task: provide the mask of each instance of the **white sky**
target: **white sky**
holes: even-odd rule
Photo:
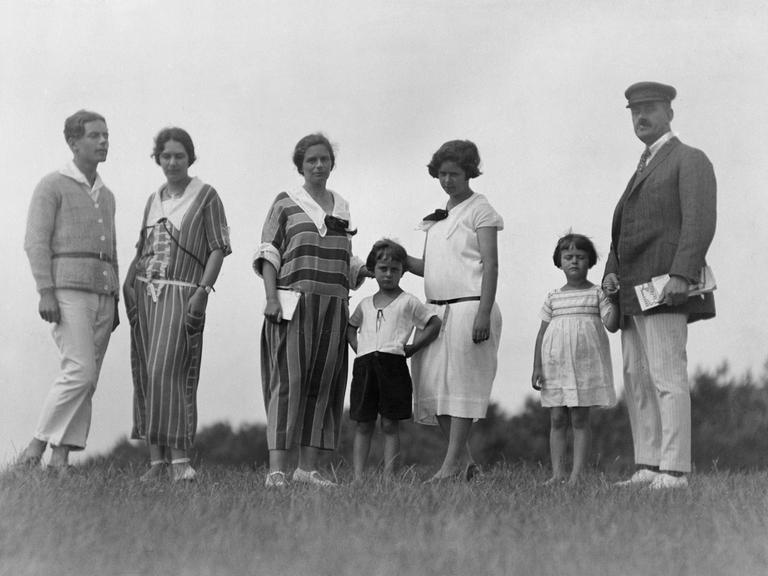
[[[191,171],[220,191],[231,227],[234,253],[226,261],[209,305],[199,397],[200,426],[227,419],[236,425],[264,420],[258,359],[263,289],[249,265],[268,207],[277,192],[302,182],[291,162],[292,146],[305,134],[322,129],[337,146],[337,166],[329,185],[349,200],[359,233],[353,241],[362,257],[381,235],[398,237],[410,251],[420,254],[424,237],[413,229],[421,216],[444,204],[445,195],[424,168],[434,150],[447,139],[469,138],[479,145],[485,174],[472,183],[505,217],[506,228],[500,235],[500,304],[505,321],[493,399],[509,412],[517,411],[530,391],[531,354],[545,292],[564,281],[549,259],[557,237],[570,229],[592,236],[601,255],[608,253],[611,213],[642,151],[624,107],[623,90],[637,80],[658,80],[678,87],[673,127],[684,141],[705,151],[715,166],[719,189],[718,230],[708,257],[718,279],[718,319],[692,326],[688,347],[690,368],[712,369],[727,359],[735,372],[761,372],[766,356],[768,305],[759,296],[768,276],[763,265],[768,201],[762,191],[768,176],[767,106],[768,7],[761,1],[550,1],[546,2],[447,0],[412,1],[116,0],[0,0],[0,146],[7,201],[0,215],[0,236],[5,262],[0,291],[0,462],[9,458],[27,442],[59,363],[49,328],[37,315],[37,296],[22,244],[31,190],[43,175],[60,167],[71,156],[62,136],[64,118],[83,106],[106,115],[112,148],[100,172],[117,197],[118,250],[123,270],[132,257],[146,198],[164,179],[150,157],[153,136],[165,125],[180,125],[192,133],[199,159]],[[130,431],[132,391],[127,320],[112,337],[96,396],[89,453],[105,450]],[[611,336],[617,385],[620,390],[620,340]],[[403,287],[423,297],[420,281],[407,276]],[[376,289],[368,282],[351,303]],[[596,283],[602,274],[602,260],[590,275]]]

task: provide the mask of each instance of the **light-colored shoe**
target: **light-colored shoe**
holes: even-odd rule
[[[283,488],[288,486],[286,475],[283,471],[274,471],[268,473],[265,480],[265,487],[270,488]]]
[[[153,481],[162,477],[165,477],[166,475],[167,462],[161,460],[157,461],[153,461],[150,463],[150,467],[145,473],[140,476],[139,481],[142,482],[146,482]]]
[[[638,470],[627,480],[617,482],[613,485],[620,487],[631,486],[637,486],[651,483],[660,473],[649,469],[644,468]]]
[[[171,473],[171,480],[174,482],[190,482],[195,480],[197,475],[195,469],[188,463],[190,462],[189,458],[180,458],[172,460]]]
[[[310,484],[321,487],[334,487],[338,485],[336,483],[326,479],[316,470],[308,471],[298,468],[296,468],[292,476],[292,480],[293,482]]]
[[[659,473],[648,486],[652,490],[675,489],[687,488],[689,487],[687,476],[676,476],[664,473]]]

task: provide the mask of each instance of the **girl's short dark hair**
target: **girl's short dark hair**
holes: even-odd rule
[[[181,128],[177,127],[168,127],[161,130],[154,139],[154,147],[152,155],[156,163],[160,166],[160,156],[164,149],[166,143],[172,140],[181,143],[186,152],[190,166],[195,162],[196,158],[193,142],[188,132]]]
[[[582,250],[586,252],[588,256],[588,267],[590,268],[594,266],[597,260],[597,252],[591,240],[587,237],[580,234],[570,233],[558,239],[555,250],[553,254],[553,260],[556,267],[561,268],[561,252],[568,249],[572,246],[576,249]]]
[[[106,122],[105,118],[101,115],[95,112],[82,109],[65,119],[64,134],[65,140],[68,144],[71,139],[77,140],[83,137],[85,133],[85,124],[94,121],[99,121]]]
[[[302,167],[306,152],[311,147],[317,145],[324,145],[328,150],[331,160],[331,171],[335,166],[335,156],[333,147],[327,137],[321,133],[314,133],[306,136],[299,140],[295,147],[293,155],[293,162],[299,173],[303,175]]]
[[[404,272],[407,268],[407,251],[399,244],[390,239],[384,238],[374,244],[366,260],[366,266],[369,271],[373,271],[378,261],[384,258],[389,258],[393,261],[401,263],[403,267]]]
[[[467,179],[475,178],[481,174],[479,167],[481,161],[477,146],[472,142],[468,140],[453,140],[445,143],[434,153],[431,160],[427,166],[430,175],[434,178],[438,178],[439,167],[446,161],[455,162],[464,171]]]

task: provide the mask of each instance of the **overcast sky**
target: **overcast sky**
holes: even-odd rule
[[[538,312],[547,291],[565,282],[550,260],[556,238],[570,229],[592,236],[601,255],[607,255],[612,211],[643,149],[633,133],[622,92],[634,81],[658,80],[678,87],[673,128],[684,142],[702,149],[713,162],[718,181],[718,230],[708,257],[718,281],[716,320],[693,325],[688,345],[690,371],[715,368],[727,360],[735,374],[761,373],[766,356],[768,304],[760,295],[768,277],[766,266],[767,169],[768,9],[763,1],[561,1],[535,2],[459,0],[400,1],[124,0],[0,0],[0,149],[7,200],[0,216],[4,269],[0,290],[0,463],[26,444],[59,363],[49,328],[37,315],[37,295],[23,248],[26,213],[33,188],[43,175],[61,167],[71,156],[62,136],[64,118],[80,108],[94,109],[108,118],[110,155],[99,171],[117,197],[118,251],[123,273],[133,254],[146,199],[164,180],[150,156],[153,136],[165,125],[180,125],[192,134],[199,159],[190,172],[216,187],[223,201],[232,231],[233,254],[227,258],[209,306],[198,400],[201,426],[227,419],[235,426],[265,420],[258,360],[264,289],[249,265],[270,203],[278,192],[302,182],[290,160],[297,139],[320,129],[337,145],[337,166],[328,185],[348,199],[359,233],[354,239],[355,252],[364,257],[373,241],[385,235],[400,239],[409,251],[421,253],[424,234],[413,229],[423,215],[444,204],[446,197],[424,166],[443,141],[468,137],[480,147],[484,174],[472,183],[504,216],[506,227],[499,237],[501,270],[498,297],[504,320],[499,367],[492,398],[513,413],[529,394],[533,342],[539,325]],[[132,391],[127,320],[112,337],[95,398],[89,453],[105,450],[130,432]],[[611,336],[617,389],[621,392],[619,336]],[[422,283],[409,275],[403,287],[423,298]],[[352,305],[376,289],[371,281],[353,296]],[[589,276],[599,283],[602,259]]]

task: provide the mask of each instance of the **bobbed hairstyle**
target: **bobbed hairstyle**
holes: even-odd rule
[[[569,233],[558,239],[553,255],[553,262],[557,268],[561,268],[561,257],[562,251],[566,250],[572,247],[586,252],[588,256],[588,267],[590,268],[594,266],[597,260],[597,252],[591,240],[584,235],[572,233]]]
[[[76,140],[83,137],[85,133],[85,124],[94,121],[99,121],[106,122],[105,118],[101,115],[95,112],[82,109],[65,119],[64,132],[65,142],[69,143],[70,139],[74,139]]]
[[[389,258],[393,261],[401,263],[405,272],[407,265],[407,252],[400,244],[388,238],[384,238],[377,241],[373,246],[366,260],[366,267],[369,271],[373,271],[378,261],[385,258]]]
[[[311,147],[317,145],[324,145],[328,150],[331,160],[331,171],[335,166],[335,156],[333,147],[327,137],[321,133],[313,133],[301,138],[295,146],[292,160],[299,173],[303,175],[302,166],[307,150]]]
[[[483,173],[478,169],[481,162],[479,152],[477,146],[472,142],[468,140],[451,140],[443,144],[433,155],[431,160],[427,166],[430,175],[434,178],[438,178],[438,173],[441,165],[446,161],[455,162],[465,173],[467,179],[475,178]]]
[[[152,155],[157,165],[160,165],[160,157],[167,142],[172,140],[181,143],[186,152],[190,166],[195,162],[196,158],[193,141],[188,132],[181,128],[177,127],[168,127],[161,130],[154,139],[154,147]]]

